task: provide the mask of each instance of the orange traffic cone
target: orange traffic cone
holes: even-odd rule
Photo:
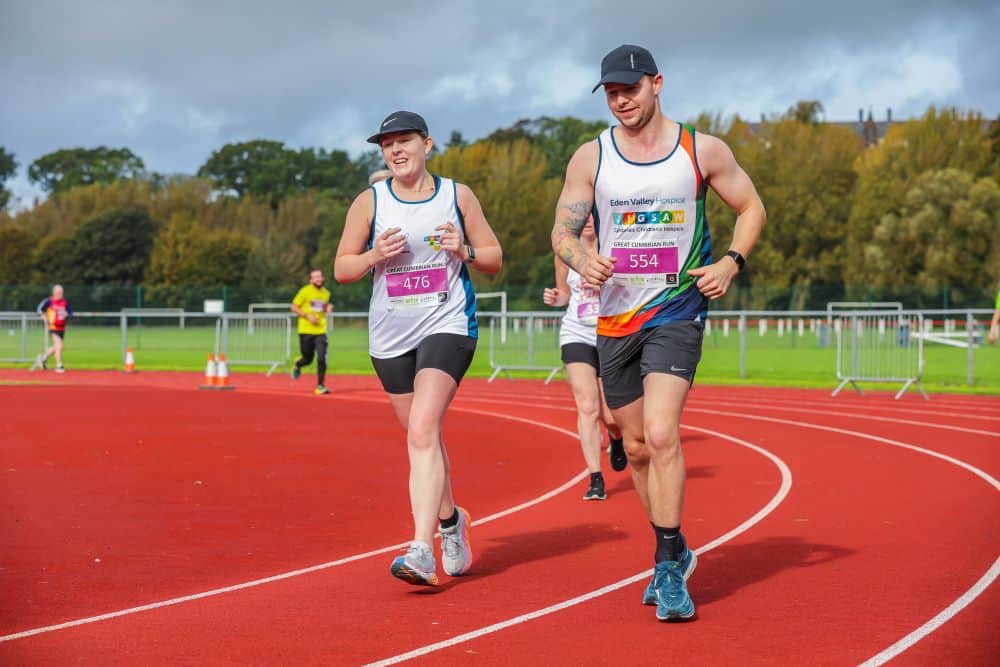
[[[204,383],[198,388],[203,389],[213,389],[216,383],[217,371],[214,355],[215,354],[209,353],[205,374]]]
[[[217,365],[217,372],[215,380],[215,385],[220,388],[229,388],[229,374],[228,367],[224,353],[220,353]]]
[[[128,347],[125,357],[124,366],[124,373],[135,373],[135,361],[133,351],[131,347]]]

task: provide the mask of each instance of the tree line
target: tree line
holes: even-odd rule
[[[49,283],[163,286],[292,286],[303,282],[310,266],[330,270],[350,200],[367,185],[368,174],[384,165],[377,150],[352,158],[345,151],[288,147],[278,141],[258,140],[227,144],[212,153],[194,175],[164,175],[148,172],[142,159],[126,148],[63,149],[41,157],[28,166],[28,177],[49,195],[25,211],[0,212],[0,284]],[[919,119],[894,123],[880,143],[868,147],[852,127],[819,121],[822,105],[808,100],[758,124],[706,113],[690,121],[700,130],[723,138],[753,179],[768,210],[768,225],[739,285],[783,290],[796,296],[782,307],[803,307],[817,290],[836,285],[870,289],[916,288],[934,291],[949,286],[981,293],[1000,285],[1000,119],[989,123],[979,113],[931,108]],[[522,120],[471,143],[455,131],[428,161],[430,170],[468,184],[476,192],[505,249],[504,270],[496,276],[476,278],[480,286],[539,288],[553,281],[549,233],[565,167],[575,148],[607,127],[605,122],[543,117]],[[715,249],[726,249],[735,216],[711,193],[706,208]],[[17,169],[16,157],[0,147],[0,184]],[[0,209],[8,206],[9,192],[2,191]]]

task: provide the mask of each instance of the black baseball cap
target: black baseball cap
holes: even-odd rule
[[[616,48],[603,57],[601,65],[601,81],[591,90],[594,92],[603,85],[609,83],[619,83],[627,85],[632,85],[639,81],[644,74],[655,75],[659,73],[654,58],[647,49],[634,45],[625,44]]]
[[[386,117],[382,122],[378,132],[367,139],[368,143],[379,144],[383,135],[397,132],[416,131],[426,137],[429,133],[427,123],[420,115],[412,112],[400,110],[393,113]]]

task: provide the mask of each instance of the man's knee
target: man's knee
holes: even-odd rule
[[[645,430],[645,439],[649,449],[653,452],[661,453],[669,455],[673,455],[678,452],[680,447],[679,424],[672,420],[658,419],[646,425]]]

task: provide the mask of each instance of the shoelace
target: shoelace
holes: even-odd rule
[[[450,558],[458,558],[461,554],[461,550],[457,532],[453,533],[441,533],[442,539],[442,551]]]
[[[415,564],[421,564],[430,557],[432,558],[431,554],[427,553],[426,549],[423,549],[415,545],[411,545],[406,552],[406,559],[411,561]]]
[[[683,582],[683,578],[678,571],[671,569],[664,570],[656,571],[656,577],[654,581],[654,587],[659,591],[661,583],[665,582],[671,589],[676,589]],[[678,592],[675,590],[669,590],[668,592],[672,594]]]

